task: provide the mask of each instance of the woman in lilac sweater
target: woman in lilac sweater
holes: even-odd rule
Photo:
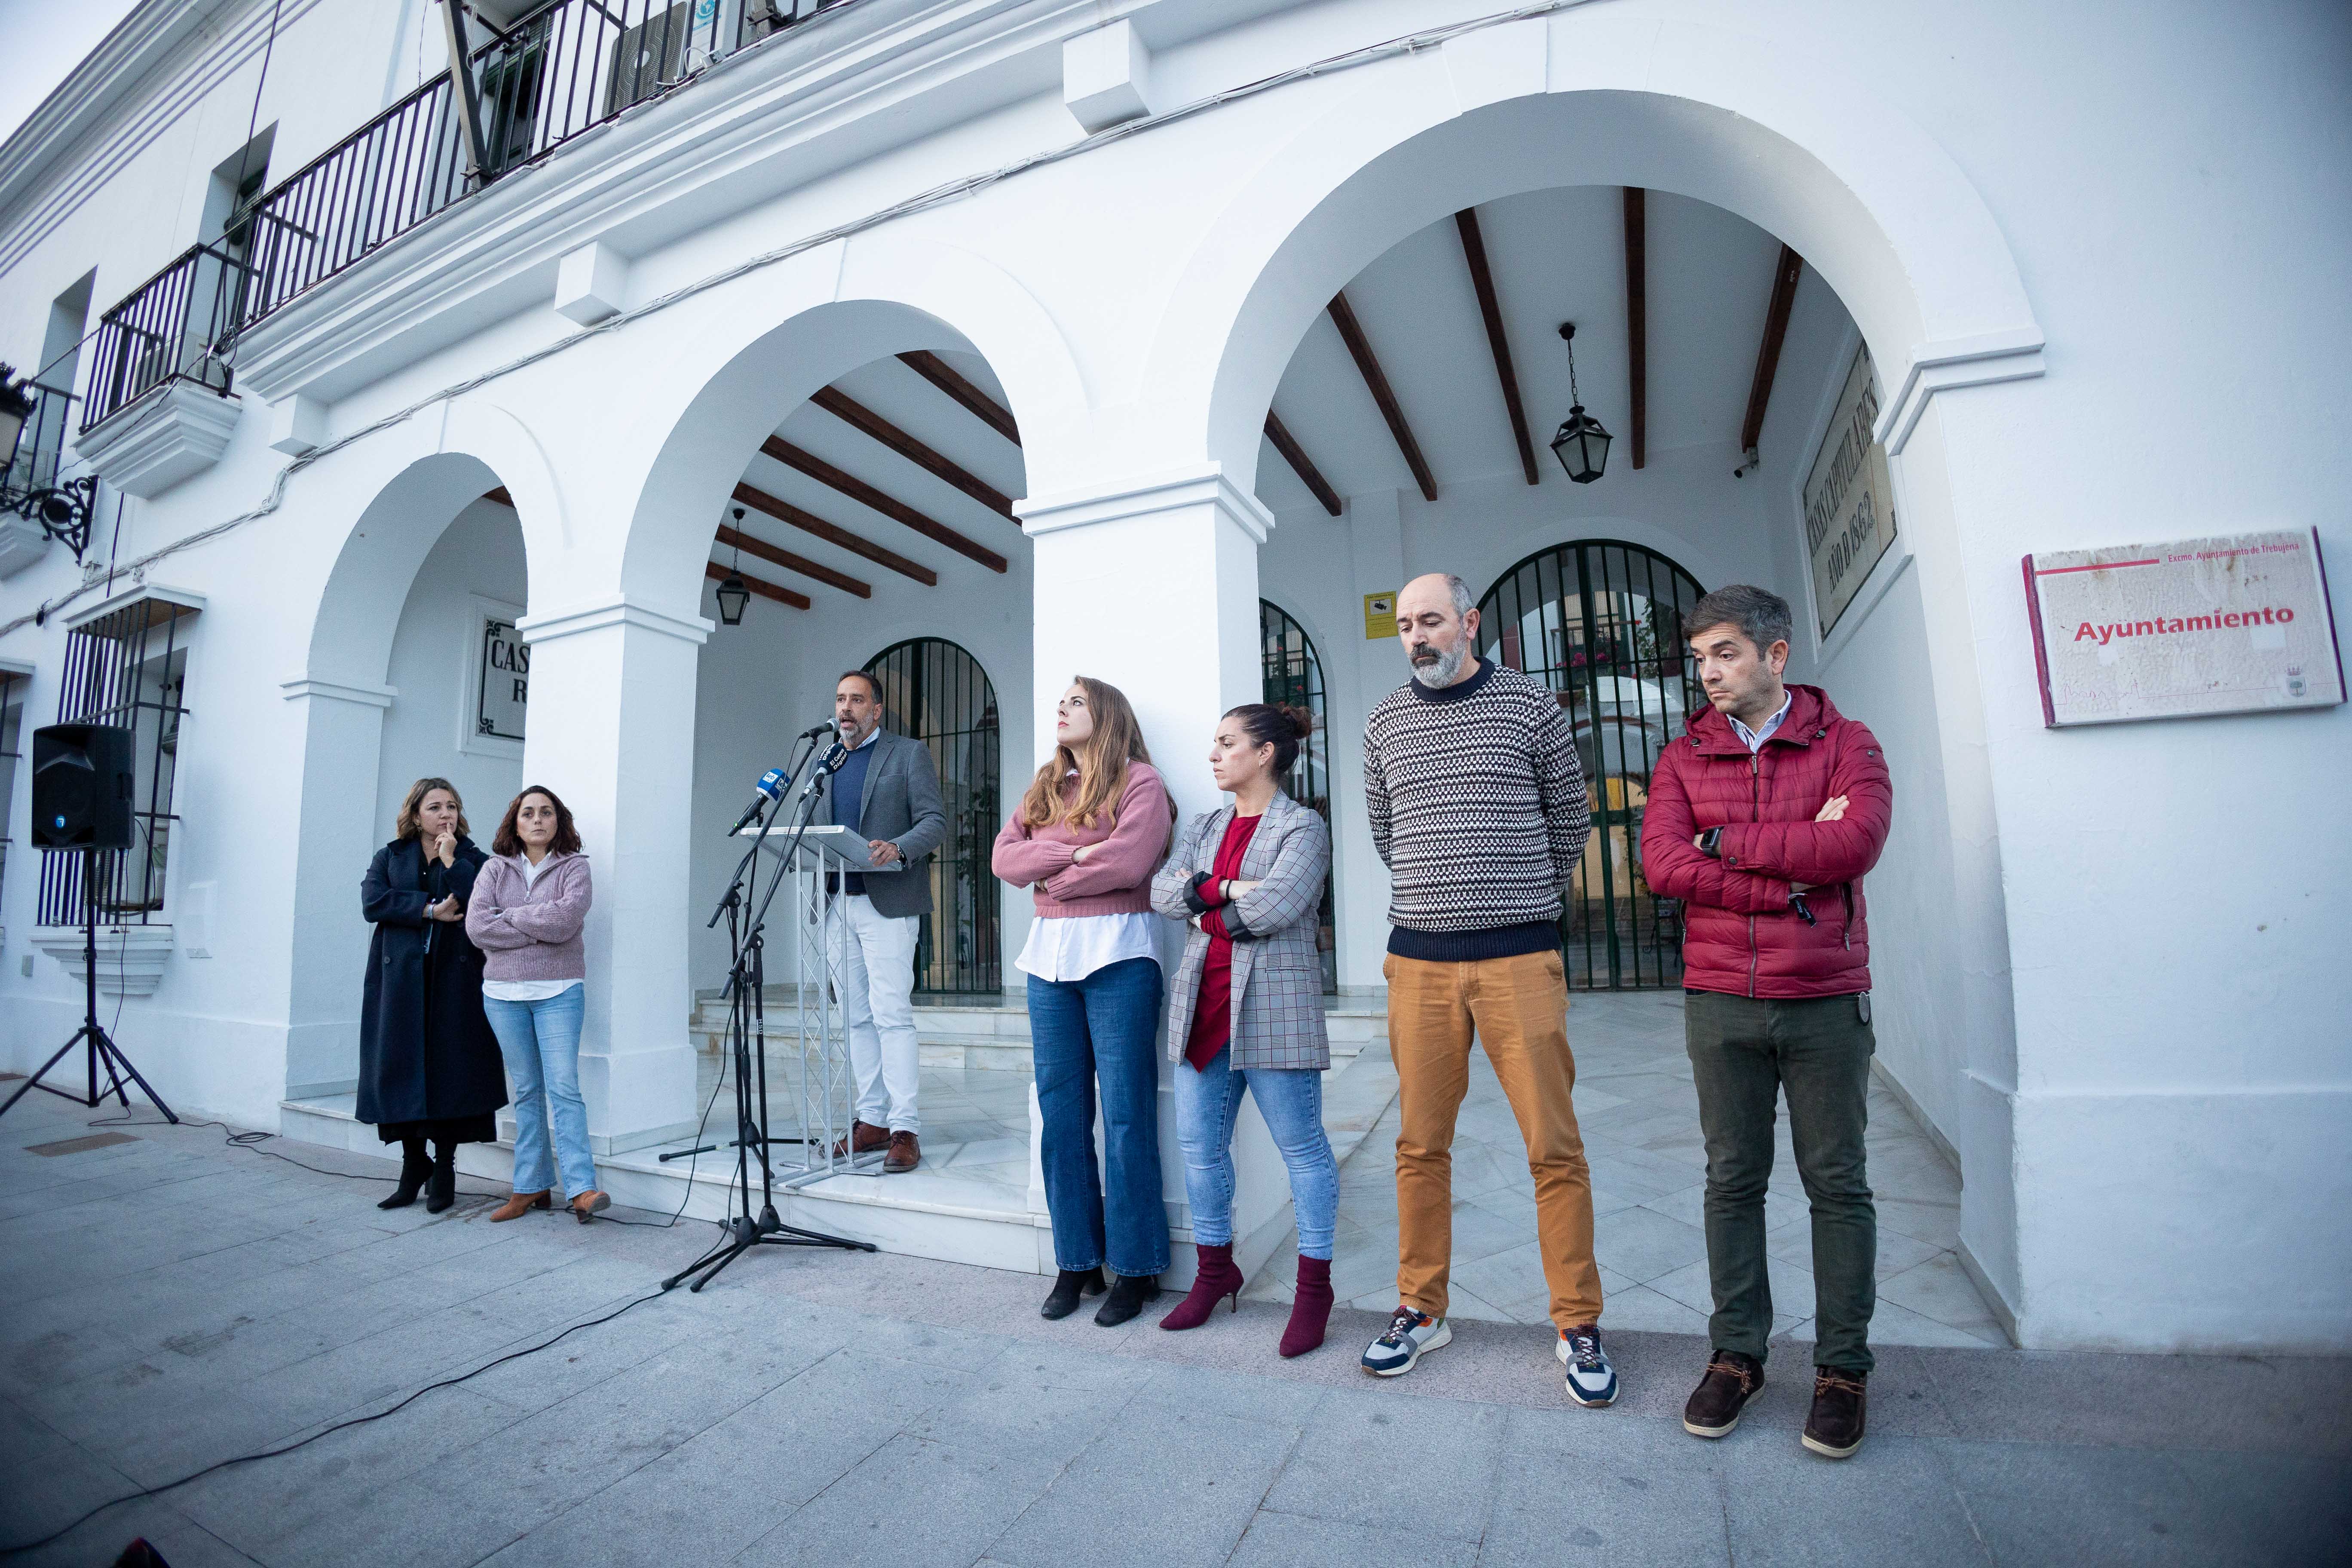
[[[484,952],[483,1004],[512,1080],[517,1125],[512,1194],[490,1218],[500,1223],[551,1205],[551,1188],[559,1166],[569,1205],[582,1224],[611,1205],[608,1194],[597,1189],[578,1068],[585,973],[582,931],[593,898],[589,867],[571,814],[551,790],[530,785],[511,802],[492,844],[494,854],[477,877],[466,917],[467,934]]]
[[[1101,1293],[1106,1261],[1116,1278],[1095,1321],[1107,1327],[1124,1323],[1157,1295],[1170,1249],[1159,1161],[1156,1034],[1163,991],[1150,882],[1167,849],[1174,812],[1124,694],[1102,682],[1078,676],[1057,705],[1056,746],[995,841],[992,868],[1000,880],[1034,889],[1036,918],[1016,965],[1026,973],[1034,1073],[1041,1114],[1041,1159],[1059,1276],[1041,1314],[1057,1320],[1076,1310],[1081,1294]],[[1097,1081],[1104,1121],[1105,1170],[1097,1168],[1093,1131]]]

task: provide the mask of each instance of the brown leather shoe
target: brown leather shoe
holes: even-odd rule
[[[887,1148],[892,1136],[887,1128],[854,1119],[851,1135],[836,1141],[833,1150],[833,1158],[860,1156]]]
[[[1763,1366],[1741,1352],[1719,1349],[1714,1352],[1701,1383],[1687,1401],[1683,1423],[1687,1433],[1711,1440],[1727,1436],[1737,1426],[1746,1404],[1764,1384]]]
[[[491,1223],[500,1223],[516,1219],[533,1210],[548,1210],[551,1205],[551,1194],[544,1189],[534,1193],[515,1192],[489,1216]]]
[[[919,1135],[913,1131],[895,1131],[887,1134],[887,1152],[882,1168],[885,1173],[905,1173],[914,1171],[921,1162]]]
[[[612,1201],[607,1194],[600,1190],[592,1189],[573,1198],[569,1205],[581,1224],[589,1224],[593,1215],[611,1207]]]
[[[1803,1447],[1832,1459],[1843,1459],[1851,1456],[1861,1445],[1864,1435],[1867,1373],[1828,1367],[1817,1367],[1812,1404],[1801,1437]]]

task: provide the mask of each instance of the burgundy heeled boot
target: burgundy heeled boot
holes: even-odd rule
[[[1234,1310],[1238,1310],[1238,1293],[1245,1279],[1234,1263],[1232,1245],[1199,1245],[1196,1279],[1183,1300],[1160,1322],[1162,1330],[1180,1331],[1199,1327],[1210,1318],[1217,1300],[1229,1295],[1234,1298]]]
[[[1328,1316],[1335,1301],[1330,1281],[1330,1260],[1300,1256],[1293,1309],[1279,1344],[1279,1353],[1286,1359],[1301,1355],[1319,1346],[1324,1341]]]

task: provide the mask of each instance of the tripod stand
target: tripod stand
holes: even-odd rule
[[[702,1258],[663,1281],[665,1291],[695,1276],[690,1290],[698,1292],[740,1255],[761,1245],[876,1251],[874,1245],[790,1226],[781,1220],[773,1202],[774,1179],[769,1148],[779,1141],[768,1135],[764,997],[764,928],[766,912],[805,833],[818,785],[833,770],[821,762],[800,800],[792,843],[772,875],[769,888],[747,922],[744,916],[757,885],[757,860],[768,835],[784,814],[783,795],[771,806],[759,836],[745,855],[709,925],[727,919],[732,958],[727,989],[730,996],[729,1039],[736,1091],[738,1212],[724,1222],[725,1238]],[[756,1216],[751,1210],[751,1165],[757,1159],[762,1202]],[[791,771],[786,791],[809,759],[805,754]]]
[[[180,1121],[113,1041],[97,1018],[97,965],[95,936],[97,909],[95,849],[83,848],[82,875],[86,1013],[79,1031],[0,1106],[1,1116],[35,1087],[94,1109],[111,1092],[127,1110],[130,1105],[123,1079],[136,1084],[173,1125]],[[87,1045],[88,1088],[86,1096],[79,1096],[39,1081],[77,1047]],[[101,1091],[98,1079],[101,1061],[110,1079],[108,1089]]]

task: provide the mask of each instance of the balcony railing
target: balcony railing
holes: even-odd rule
[[[72,421],[72,405],[79,400],[68,390],[34,381],[25,387],[33,399],[33,411],[26,420],[14,462],[0,478],[0,490],[17,494],[51,489],[56,485],[67,432]],[[6,693],[6,677],[0,675],[0,698]]]
[[[831,0],[549,0],[499,31],[470,9],[469,26],[490,35],[471,51],[481,146],[473,147],[462,105],[448,75],[435,78],[262,196],[223,243],[196,246],[105,315],[84,408],[86,429],[168,380],[191,379],[225,393],[231,387],[227,356],[238,332],[435,214],[607,120],[688,82],[720,55],[855,2]]]
[[[257,321],[436,213],[595,126],[688,81],[721,54],[849,2],[842,0],[753,0],[739,5],[705,0],[553,0],[483,41],[472,55],[481,143],[478,167],[450,79],[436,78],[268,194],[256,206],[256,280],[240,325]]]
[[[230,389],[230,370],[216,350],[245,315],[251,270],[242,258],[218,245],[196,245],[104,315],[96,336],[82,427],[88,429],[160,385],[175,379],[193,380],[224,394]]]

